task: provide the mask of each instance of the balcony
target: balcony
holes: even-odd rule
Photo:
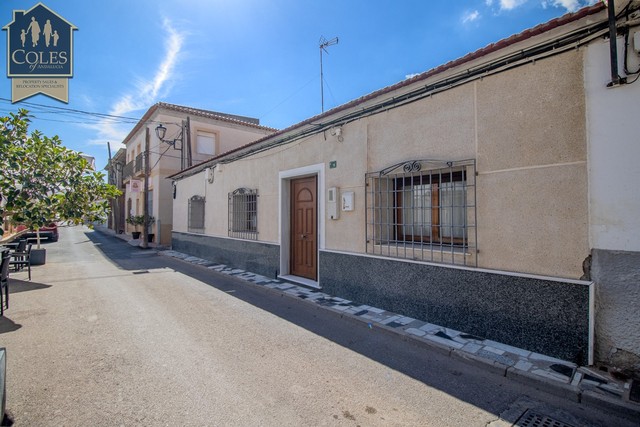
[[[136,156],[135,160],[134,171],[136,175],[136,176],[145,174],[144,173],[144,154],[142,153]]]
[[[133,161],[126,164],[123,169],[122,175],[123,181],[125,181],[129,179],[133,176],[134,168],[134,161]]]

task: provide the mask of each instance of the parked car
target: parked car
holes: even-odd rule
[[[57,224],[53,223],[50,223],[45,226],[41,227],[39,231],[41,239],[46,239],[51,242],[57,242],[59,237]],[[26,238],[31,238],[35,239],[37,236],[35,231],[31,230],[20,236]],[[22,225],[17,226],[17,231],[21,231],[26,229],[26,226]]]

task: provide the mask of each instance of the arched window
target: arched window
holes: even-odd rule
[[[188,232],[202,233],[204,232],[205,224],[204,226],[205,210],[205,198],[201,196],[194,195],[189,199],[188,228]]]

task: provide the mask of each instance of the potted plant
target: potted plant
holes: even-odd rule
[[[0,117],[0,164],[4,165],[0,178],[0,217],[21,224],[36,233],[37,248],[32,249],[30,258],[32,264],[44,263],[46,259],[45,249],[40,247],[40,229],[53,222],[66,221],[71,224],[93,223],[104,218],[109,208],[109,199],[116,197],[120,194],[116,187],[105,183],[103,174],[92,169],[88,161],[78,153],[63,146],[58,137],[48,138],[38,131],[28,132],[29,119],[27,110],[20,109],[17,114],[11,113],[9,117]],[[0,228],[0,235],[4,232]]]
[[[139,239],[142,232],[138,231],[138,226],[140,226],[144,225],[144,216],[142,215],[129,215],[129,216],[126,220],[127,223],[134,226],[134,230],[132,234],[133,239]]]
[[[138,229],[139,226],[144,228],[145,222],[145,215],[130,215],[126,220],[127,223],[134,226],[135,230],[132,234],[133,239],[140,239],[142,233]],[[152,216],[148,216],[148,226],[151,227],[154,223],[156,219]],[[150,233],[148,235],[149,241],[153,241],[154,234]]]

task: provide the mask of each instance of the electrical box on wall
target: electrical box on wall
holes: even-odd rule
[[[338,201],[339,195],[339,188],[335,187],[332,187],[328,189],[327,207],[327,211],[330,219],[336,220],[339,219]]]
[[[353,211],[354,209],[354,194],[353,190],[348,192],[344,192],[342,195],[341,199],[342,211]]]

